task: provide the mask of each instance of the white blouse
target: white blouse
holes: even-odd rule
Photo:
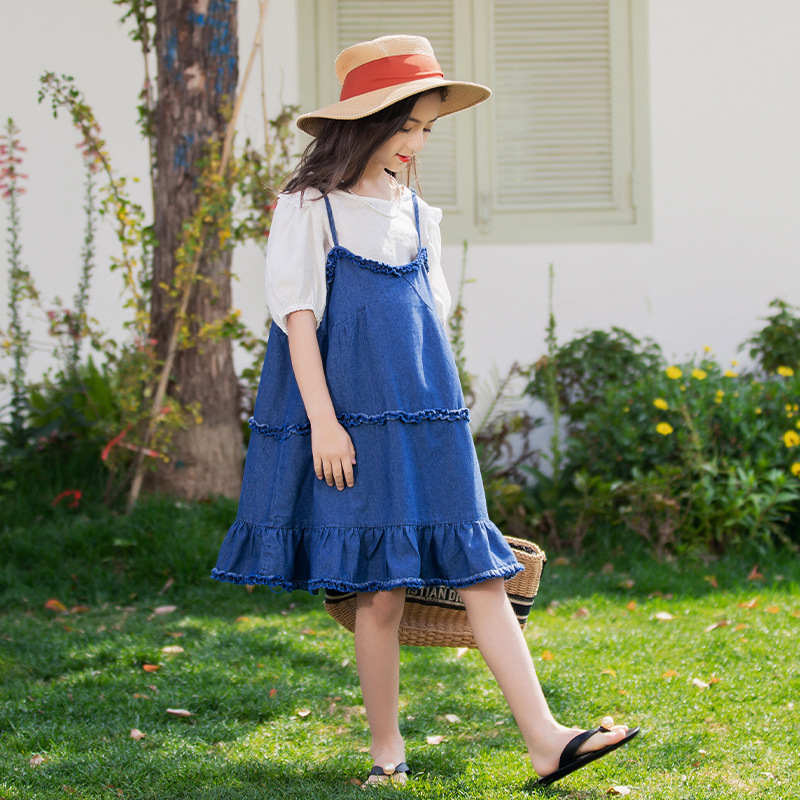
[[[317,190],[308,189],[300,203],[300,193],[279,194],[268,241],[266,263],[267,304],[273,320],[285,333],[287,315],[296,310],[313,309],[319,326],[326,304],[326,285],[325,264],[328,251],[334,246],[325,204]],[[394,266],[410,263],[417,257],[418,245],[411,190],[404,186],[399,213],[391,218],[380,214],[357,197],[343,191],[334,191],[329,196],[339,244],[361,257]],[[438,315],[444,326],[450,309],[451,299],[441,267],[440,209],[430,206],[418,197],[422,245],[427,246],[429,269],[428,275]],[[368,197],[370,205],[390,213],[397,202]]]

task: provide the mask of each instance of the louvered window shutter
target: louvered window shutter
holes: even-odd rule
[[[560,207],[610,206],[614,202],[612,126],[610,14],[609,0],[494,0],[494,40],[495,96],[493,108],[494,148],[497,189],[496,208],[530,209]]]

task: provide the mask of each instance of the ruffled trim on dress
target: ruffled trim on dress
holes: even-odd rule
[[[400,410],[384,412],[380,414],[371,415],[362,413],[345,413],[337,415],[338,421],[345,427],[353,427],[363,424],[384,424],[388,421],[401,421],[407,423],[417,423],[427,420],[434,420],[453,421],[464,420],[469,421],[469,409],[465,407],[458,409],[426,409],[415,412],[409,412]],[[300,423],[284,426],[273,426],[257,422],[254,418],[250,418],[248,424],[251,430],[266,436],[270,436],[283,441],[294,435],[309,435],[311,430],[310,422]]]
[[[330,284],[334,278],[337,261],[345,260],[358,266],[376,273],[398,276],[416,271],[421,266],[429,271],[427,250],[424,246],[420,247],[414,261],[404,265],[394,266],[388,265],[381,262],[365,258],[354,253],[341,245],[336,245],[328,251],[325,270],[326,274],[326,284]]]
[[[293,529],[263,526],[237,519],[230,529],[211,577],[222,582],[250,585],[266,585],[290,591],[306,590],[312,593],[324,588],[345,592],[355,591],[372,592],[404,587],[444,586],[458,588],[496,578],[508,579],[523,569],[500,533],[491,521],[483,520],[419,525],[415,524],[371,527],[346,527],[330,526]],[[385,565],[385,574],[379,577],[370,574],[371,565]],[[272,560],[290,575],[271,571],[270,566]]]

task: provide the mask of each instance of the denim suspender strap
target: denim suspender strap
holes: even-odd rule
[[[418,203],[416,193],[413,189],[411,189],[413,205],[414,207],[415,222],[416,230],[418,238],[418,245],[420,248],[422,247],[420,230],[419,213]]]
[[[333,216],[331,205],[327,196],[327,195],[323,198],[326,205],[327,213],[329,221],[331,232],[333,238],[334,246],[339,247],[338,238]]]

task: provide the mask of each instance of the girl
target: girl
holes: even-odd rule
[[[499,530],[489,521],[466,410],[444,325],[451,300],[440,267],[439,212],[394,178],[399,172],[415,175],[415,161],[438,118],[481,102],[491,94],[485,86],[445,79],[427,39],[415,36],[388,36],[346,48],[335,61],[342,90],[339,102],[298,118],[298,127],[314,137],[277,201],[267,255],[267,300],[273,320],[254,416],[238,516],[223,544],[213,576],[219,580],[313,591],[323,587],[358,593],[355,633],[356,660],[371,737],[372,770],[367,782],[404,781],[408,770],[398,719],[399,667],[398,629],[407,587],[433,584],[459,588],[477,644],[500,687],[521,730],[540,783],[549,783],[630,740],[636,733],[605,718],[601,727],[586,732],[562,726],[553,718],[540,687],[522,632],[504,592],[503,581],[521,569]]]

